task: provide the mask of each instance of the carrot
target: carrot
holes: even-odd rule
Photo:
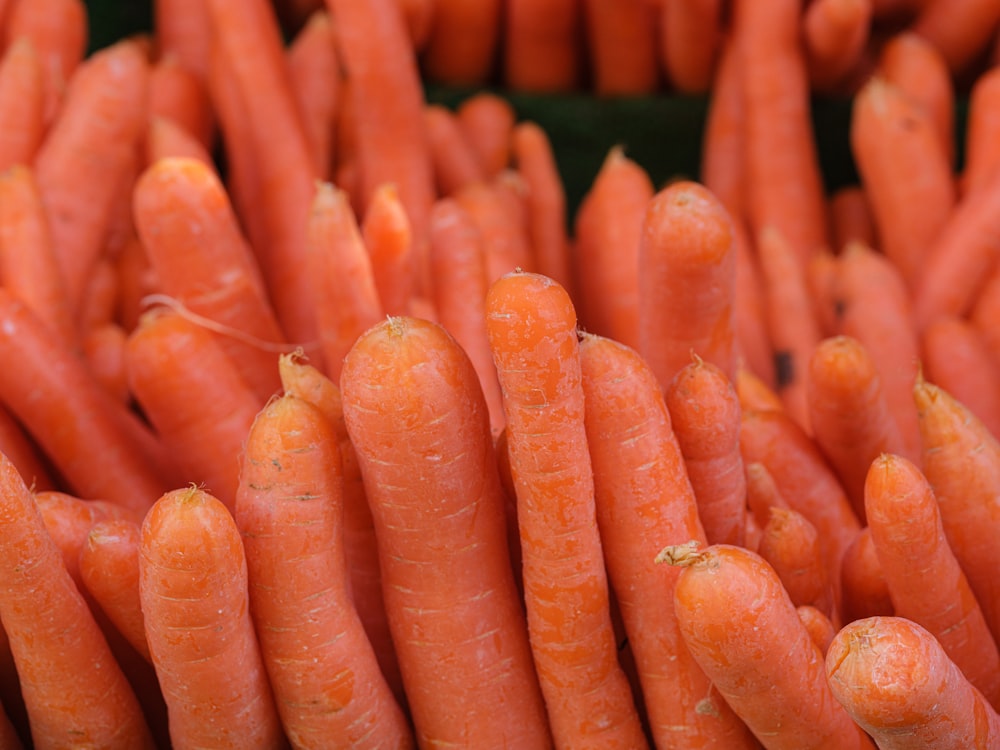
[[[829,198],[829,209],[833,239],[832,247],[836,253],[842,252],[848,244],[855,242],[871,247],[877,247],[879,243],[868,197],[863,188],[857,184],[848,184],[834,191]]]
[[[674,603],[680,631],[692,655],[737,715],[770,750],[834,747],[841,748],[874,748],[870,741],[833,699],[825,677],[823,660],[773,569],[758,555],[739,547],[718,544],[699,550],[695,544],[665,547],[658,559],[682,567],[674,592]]]
[[[937,319],[926,328],[922,337],[923,371],[925,378],[945,390],[970,410],[994,436],[1000,436],[1000,392],[996,389],[1000,379],[1000,364],[995,362],[982,336],[975,326],[965,319],[945,317]]]
[[[745,142],[746,136],[743,124],[745,109],[740,46],[732,33],[727,33],[721,42],[711,84],[711,95],[708,100],[700,156],[700,174],[702,182],[723,203],[736,223],[747,221],[747,188]]]
[[[605,747],[647,747],[629,685],[617,661],[617,650],[610,616],[607,580],[597,526],[591,461],[588,453],[575,311],[565,290],[546,276],[514,272],[492,284],[487,299],[487,328],[504,396],[509,459],[517,497],[517,515],[522,543],[522,573],[531,645],[556,745],[588,743]]]
[[[677,0],[664,0],[660,5],[660,54],[667,79],[680,92],[690,94],[707,92],[712,82],[722,41],[724,29],[724,6],[720,0],[698,0],[694,3]]]
[[[149,82],[149,117],[169,119],[188,133],[206,150],[212,149],[216,124],[206,81],[180,63],[177,57],[169,55],[156,60],[150,71]]]
[[[62,276],[58,266],[46,215],[33,169],[22,165],[13,167],[0,175],[0,277],[4,286],[50,328],[55,337],[67,348],[75,347],[76,332],[66,300]]]
[[[43,458],[36,443],[28,436],[22,426],[5,407],[0,407],[0,452],[8,458],[31,489],[40,491],[51,489],[55,486],[51,468]]]
[[[741,362],[737,367],[735,385],[742,409],[746,411],[785,411],[784,405],[777,393],[773,390],[759,377]]]
[[[882,453],[902,453],[905,448],[898,426],[888,408],[881,380],[874,362],[864,347],[855,339],[843,335],[824,339],[816,348],[810,362],[808,393],[810,420],[817,443],[837,473],[857,516],[864,522],[865,516],[864,487],[871,463]]]
[[[925,112],[938,136],[949,166],[954,167],[956,154],[955,130],[955,98],[954,83],[946,61],[939,50],[920,34],[910,31],[904,31],[891,36],[881,48],[877,61],[877,72],[879,76],[895,87]]]
[[[435,280],[433,302],[438,314],[438,321],[458,342],[469,356],[477,373],[487,404],[492,432],[496,437],[504,429],[504,418],[501,392],[486,331],[485,306],[488,284],[481,238],[470,216],[455,200],[443,199],[436,202],[431,215],[430,240],[430,257],[432,276]]]
[[[162,441],[168,447],[184,474],[183,480],[202,483],[228,507],[232,507],[238,482],[238,457],[247,432],[262,403],[210,333],[176,312],[159,308],[147,314],[129,337],[126,354],[130,390]]]
[[[567,92],[576,89],[581,82],[583,56],[582,41],[582,5],[576,0],[507,0],[502,31],[502,81],[511,90],[538,93]]]
[[[590,332],[611,338],[633,348],[638,348],[638,321],[639,247],[646,209],[655,192],[652,181],[644,168],[626,155],[622,147],[613,147],[608,153],[592,183],[579,204],[574,219],[574,265],[578,307],[582,324]]]
[[[211,39],[212,33],[208,10],[203,0],[158,0],[152,6],[153,20],[159,57],[174,57],[182,67],[192,72],[203,82],[207,82],[210,76]]]
[[[674,375],[690,361],[692,353],[717,366],[732,380],[735,372],[735,348],[733,310],[735,283],[735,259],[731,221],[724,207],[703,185],[688,181],[681,181],[664,188],[652,198],[646,210],[639,247],[638,318],[638,350],[649,362],[663,388],[667,388]]]
[[[912,31],[924,37],[940,51],[953,74],[962,73],[986,50],[1000,20],[1000,7],[985,0],[960,0],[950,3],[943,0],[927,0],[910,27]]]
[[[324,363],[330,376],[338,380],[343,359],[359,335],[383,317],[382,304],[375,285],[373,268],[356,219],[345,193],[328,183],[317,183],[309,217],[307,259],[308,274],[319,302],[316,312]]]
[[[995,67],[981,74],[971,86],[968,97],[967,122],[964,142],[965,152],[964,169],[961,179],[961,187],[964,195],[973,192],[988,184],[990,175],[1000,166],[1000,152],[997,148],[997,135],[1000,131],[1000,68]]]
[[[422,51],[428,40],[433,19],[436,9],[437,0],[396,0],[397,4],[401,9],[407,32],[408,41],[417,54]]]
[[[852,243],[839,256],[834,293],[834,302],[838,320],[836,332],[857,339],[873,359],[879,374],[888,405],[899,427],[904,443],[903,455],[919,464],[920,442],[916,411],[911,395],[920,354],[918,334],[914,325],[911,299],[898,269],[882,254],[860,244]]]
[[[921,379],[914,388],[913,395],[918,410],[923,447],[923,471],[937,499],[947,539],[974,592],[995,640],[1000,644],[1000,590],[995,576],[997,551],[992,541],[998,520],[990,502],[1000,481],[1000,444],[977,418],[947,392]]]
[[[333,162],[333,144],[337,109],[341,92],[339,86],[340,71],[336,52],[333,25],[328,13],[316,9],[288,47],[286,57],[290,86],[300,115],[313,164],[313,172],[321,179],[330,179]]]
[[[348,354],[341,377],[345,423],[356,451],[375,525],[386,609],[420,746],[441,745],[548,747],[550,742],[544,708],[508,554],[502,495],[485,405],[474,369],[456,342],[439,325],[415,318],[393,317],[365,332]],[[402,427],[410,438],[404,445],[390,438]],[[397,384],[389,394],[381,385],[388,381]],[[458,666],[472,663],[473,671],[465,674]],[[441,663],[456,665],[442,671]]]
[[[957,201],[947,154],[940,146],[939,136],[929,116],[890,82],[874,77],[854,98],[850,128],[851,146],[876,224],[882,250],[894,263],[911,289],[915,289],[936,241],[946,226]]]
[[[864,527],[857,535],[845,552],[840,577],[843,592],[842,599],[843,622],[849,622],[871,616],[891,616],[895,612],[886,578],[881,567],[870,527]]]
[[[455,86],[479,86],[487,83],[496,67],[498,50],[500,46],[501,16],[504,6],[503,0],[436,0],[429,36],[421,54],[421,66],[426,78],[433,82]]]
[[[936,497],[927,480],[913,464],[898,456],[886,453],[873,463],[865,487],[865,498],[872,538],[897,616],[904,617],[926,628],[938,641],[949,657],[995,707],[1000,701],[1000,654],[969,584],[946,538]],[[922,571],[934,571],[930,577]]]
[[[733,32],[740,49],[745,120],[745,162],[749,223],[754,236],[771,225],[784,236],[798,258],[804,262],[817,249],[828,246],[828,233],[822,184],[809,112],[809,90],[804,54],[799,40],[801,3],[796,0],[741,0],[733,5]]]
[[[139,560],[140,592],[147,642],[168,709],[170,739],[173,746],[209,746],[217,748],[285,747],[282,731],[248,609],[248,571],[239,531],[231,514],[217,498],[194,487],[170,491],[157,500],[142,523]]]
[[[799,617],[821,654],[825,656],[837,631],[827,615],[815,607],[808,605],[802,605],[795,608]]]
[[[412,228],[415,289],[419,295],[426,295],[431,287],[427,267],[427,240],[428,218],[434,196],[433,169],[425,138],[422,119],[423,93],[412,45],[407,44],[402,14],[393,0],[357,3],[352,0],[326,0],[332,16],[342,62],[351,81],[347,94],[352,100],[352,112],[356,127],[356,150],[362,189],[362,214],[378,187],[387,182],[395,183]]]
[[[488,181],[471,183],[452,196],[468,214],[476,225],[482,240],[488,280],[492,283],[504,274],[519,268],[523,270],[533,270],[535,265],[528,230],[526,206],[515,190],[523,187],[523,183],[517,182],[517,186],[504,182],[501,176],[508,173],[502,172]]]
[[[437,104],[429,104],[424,107],[423,118],[428,147],[430,152],[434,170],[436,188],[439,195],[450,196],[469,183],[485,179],[485,174],[476,154],[461,128],[456,114],[444,106]]]
[[[516,120],[516,114],[510,102],[498,95],[488,91],[482,91],[471,95],[461,102],[456,111],[456,115],[462,128],[478,156],[487,177],[497,174],[509,165],[511,150],[511,136]]]
[[[991,747],[1000,741],[1000,718],[948,657],[933,636],[917,624],[900,617],[873,617],[852,623],[839,632],[832,642],[826,658],[826,670],[833,695],[861,727],[872,736],[882,750],[953,750]]]
[[[86,591],[97,603],[103,612],[133,648],[147,660],[151,659],[146,641],[139,591],[139,567],[140,527],[134,520],[106,518],[95,521],[88,532],[85,543],[80,551],[78,562],[81,580]]]
[[[100,630],[61,559],[58,549],[46,530],[34,498],[6,457],[0,457],[0,478],[2,505],[0,516],[0,551],[7,574],[0,589],[0,612],[17,669],[35,747],[63,747],[80,743],[94,746],[155,747],[134,692],[114,658]]]
[[[383,309],[387,315],[399,315],[408,312],[414,293],[416,281],[413,275],[413,238],[410,224],[395,184],[387,183],[378,188],[372,195],[361,224],[362,239],[370,257],[375,285]]]
[[[820,326],[809,291],[805,272],[808,265],[797,261],[793,245],[774,227],[760,231],[756,245],[762,280],[764,312],[768,335],[773,351],[776,390],[789,414],[806,430],[810,431],[808,404],[808,363],[822,336]]]
[[[283,727],[293,745],[301,747],[330,742],[357,747],[413,747],[412,733],[380,670],[375,655],[351,598],[343,529],[344,505],[341,459],[335,430],[315,406],[291,394],[269,401],[249,431],[235,508],[236,522],[245,544],[251,614]]]
[[[103,49],[89,57],[73,77],[58,115],[36,155],[34,166],[39,190],[49,218],[53,247],[62,272],[70,309],[75,312],[79,307],[88,278],[102,251],[120,181],[126,179],[136,145],[144,127],[148,66],[137,42],[125,40]]]
[[[160,117],[152,117],[150,121],[145,140],[145,165],[149,166],[162,159],[169,158],[187,158],[197,160],[214,169],[214,164],[211,155],[195,137],[171,120]]]
[[[551,143],[544,129],[534,122],[524,121],[514,127],[511,137],[511,148],[515,167],[525,186],[525,201],[527,209],[527,234],[533,253],[535,270],[555,280],[575,298],[575,281],[572,276],[569,242],[566,229],[567,219],[566,195]]]
[[[19,38],[9,45],[0,60],[0,140],[0,170],[5,171],[13,165],[31,163],[43,139],[45,131],[44,71],[37,51],[28,38]]]
[[[657,52],[657,10],[641,0],[627,0],[623,3],[612,0],[584,0],[580,4],[584,38],[584,53],[590,68],[590,89],[598,96],[632,96],[654,93],[660,82],[659,62]]]
[[[829,574],[825,567],[815,527],[800,513],[789,508],[771,507],[766,520],[757,552],[776,572],[795,607],[806,605],[814,606],[830,619],[840,616],[834,611],[833,593]]]
[[[870,32],[873,0],[819,0],[808,5],[803,18],[803,40],[807,61],[810,83],[814,89],[831,91],[847,78],[853,69],[860,63]]]
[[[996,364],[1000,366],[1000,332],[994,323],[1000,315],[1000,263],[991,270],[968,315],[968,320],[972,323],[990,354]]]
[[[697,503],[697,509],[709,543],[742,544],[746,513],[746,496],[745,473],[739,450],[740,406],[734,387],[718,367],[697,357],[681,369],[666,388],[665,399]]]
[[[817,252],[807,262],[805,270],[805,283],[812,300],[812,308],[822,336],[827,337],[834,335],[838,327],[837,320],[838,314],[835,296],[838,261],[836,256],[832,251],[825,249]]]
[[[597,519],[609,575],[635,661],[654,742],[663,747],[705,747],[714,743],[728,747],[749,747],[753,738],[713,689],[709,680],[692,659],[680,635],[670,598],[679,570],[653,562],[664,542],[681,544],[693,538],[704,544],[705,537],[682,450],[672,430],[671,417],[653,373],[633,349],[606,338],[588,334],[581,338],[580,351],[585,407],[585,423],[594,476]],[[661,593],[649,598],[649,590]]]
[[[765,524],[769,517],[771,508],[789,509],[788,503],[781,494],[772,476],[763,463],[755,461],[745,465],[747,506],[749,513],[759,519],[763,519]]]

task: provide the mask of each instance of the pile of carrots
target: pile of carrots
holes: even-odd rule
[[[0,748],[138,748],[709,748],[941,750],[1000,747],[1000,228],[1000,73],[990,65],[1000,3],[947,0],[657,2],[504,2],[506,25],[481,20],[498,2],[156,0],[154,30],[87,54],[88,20],[82,0],[0,1],[0,589]],[[454,111],[423,100],[427,77],[480,86],[449,68],[475,16],[492,67],[540,7],[662,17],[640,29],[670,49],[683,8],[715,31],[704,85],[710,93],[700,176],[657,186],[622,147],[609,152],[582,203],[570,210],[549,135],[495,92],[472,93]],[[810,97],[820,90],[851,92],[851,145],[861,182],[825,195],[810,123]],[[861,7],[860,40],[837,76],[818,79],[819,16]],[[954,132],[957,92],[968,91],[968,130]],[[520,61],[536,73],[559,68],[527,53]]]

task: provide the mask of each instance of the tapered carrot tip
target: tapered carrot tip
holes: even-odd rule
[[[666,546],[657,555],[654,560],[656,564],[667,564],[679,567],[689,567],[705,558],[704,552],[700,549],[701,545],[697,540],[692,540],[683,544]]]

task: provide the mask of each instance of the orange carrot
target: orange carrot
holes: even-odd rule
[[[0,458],[0,479],[2,506],[0,529],[0,551],[7,574],[0,589],[0,612],[17,669],[35,747],[60,747],[81,743],[95,746],[156,747],[135,695],[110,650],[107,643],[60,557],[60,552],[46,530],[35,500],[6,456]]]
[[[940,51],[953,74],[962,73],[974,62],[979,54],[985,51],[1000,20],[1000,8],[987,0],[927,0],[910,27],[912,31],[924,37]]]
[[[709,91],[722,42],[724,28],[723,3],[718,0],[697,0],[693,2],[681,0],[663,0],[660,4],[660,53],[664,70],[670,83],[682,93],[703,93]]]
[[[236,521],[243,539],[248,572],[250,609],[265,665],[286,734],[295,747],[325,742],[354,747],[413,747],[412,733],[382,673],[352,600],[344,544],[344,504],[341,461],[335,429],[315,406],[291,394],[269,401],[249,431],[235,508]]]
[[[125,329],[116,323],[110,322],[92,328],[86,333],[81,343],[81,352],[93,376],[114,400],[125,405],[130,404],[131,396],[128,390],[128,385],[125,360],[125,351],[128,333]]]
[[[511,149],[511,135],[515,124],[516,114],[510,102],[495,93],[485,91],[474,94],[463,100],[456,110],[458,120],[479,158],[487,177],[497,174],[509,165]]]
[[[504,274],[517,269],[534,270],[534,262],[528,229],[526,208],[514,185],[504,182],[501,176],[511,173],[502,172],[488,182],[477,182],[468,184],[453,196],[458,203],[471,217],[476,225],[483,243],[488,281],[492,283]]]
[[[414,294],[416,283],[413,273],[413,238],[410,224],[395,184],[387,183],[375,190],[371,197],[361,225],[362,238],[370,257],[375,285],[383,309],[387,315],[400,315],[408,312]]]
[[[149,166],[162,159],[169,158],[187,158],[197,160],[214,169],[214,164],[211,155],[193,135],[171,120],[160,117],[153,117],[150,121],[145,140],[145,165]]]
[[[338,102],[341,93],[338,85],[340,76],[333,27],[329,14],[317,9],[289,45],[286,55],[286,61],[292,93],[298,108],[312,159],[314,174],[321,179],[329,179],[333,163],[333,142]]]
[[[698,551],[697,545],[666,546],[659,559],[682,567],[673,595],[680,630],[693,656],[734,711],[771,750],[835,747],[840,748],[874,748],[871,742],[834,700],[826,681],[822,656],[802,623],[778,576],[760,556],[737,546],[714,545]]]
[[[438,195],[450,196],[467,184],[485,179],[485,174],[476,154],[461,128],[456,114],[442,105],[428,104],[423,110],[423,118],[428,146],[433,164]]]
[[[735,345],[733,319],[733,301],[735,286],[735,257],[730,217],[720,202],[702,185],[687,180],[669,185],[654,196],[647,207],[639,246],[638,319],[638,350],[647,359],[665,391],[676,373],[689,363],[693,353],[718,367],[732,380],[735,373]]]
[[[936,638],[950,658],[995,707],[1000,703],[1000,654],[969,584],[946,538],[937,501],[928,481],[913,464],[898,456],[886,453],[873,463],[865,487],[865,500],[873,542],[896,614],[923,626]]]
[[[212,148],[215,132],[215,119],[206,82],[189,69],[185,68],[174,55],[162,57],[152,66],[149,79],[149,118],[166,118],[182,128],[207,150]]]
[[[735,221],[742,222],[748,220],[746,190],[749,186],[746,177],[744,115],[744,96],[740,47],[733,35],[729,32],[720,43],[719,57],[711,84],[711,95],[708,102],[702,143],[700,173],[702,182],[721,201]]]
[[[890,616],[894,614],[894,609],[886,578],[881,567],[870,528],[864,527],[857,535],[845,552],[840,577],[843,593],[843,622],[849,622],[871,616]]]
[[[528,273],[509,273],[493,284],[487,298],[487,327],[504,397],[509,457],[517,498],[517,515],[522,543],[522,573],[531,645],[556,745],[587,743],[634,748],[647,747],[627,678],[619,666],[610,614],[607,579],[597,527],[591,461],[588,453],[575,312],[566,291],[549,278]]]
[[[815,607],[807,605],[802,605],[795,608],[799,617],[821,654],[825,656],[837,631],[827,615]]]
[[[800,513],[789,508],[774,506],[769,511],[757,552],[776,572],[792,602],[797,607],[808,605],[816,608],[829,618],[835,617],[830,576],[825,568],[815,527]]]
[[[502,35],[502,81],[511,90],[540,93],[569,92],[581,83],[582,65],[582,5],[576,0],[508,0],[505,7]]]
[[[70,310],[77,311],[89,276],[101,253],[121,180],[126,178],[138,139],[144,131],[148,65],[137,43],[126,39],[91,55],[73,77],[62,107],[37,154],[34,166],[39,190],[49,218],[53,245],[63,276]]]
[[[973,192],[988,184],[990,175],[1000,167],[1000,150],[997,146],[1000,129],[1000,68],[995,67],[981,74],[972,85],[968,97],[967,123],[964,142],[965,150],[964,171],[961,178],[961,185],[964,195]]]
[[[660,83],[659,64],[657,53],[657,10],[641,0],[627,0],[621,3],[614,0],[584,0],[580,5],[582,14],[586,57],[590,67],[590,87],[597,96],[632,96],[654,93]]]
[[[815,89],[831,91],[843,81],[860,62],[870,33],[873,0],[818,0],[808,5],[803,18],[803,43],[805,48],[811,85]]]
[[[476,86],[486,84],[495,68],[500,43],[502,0],[436,0],[429,36],[421,55],[421,65],[427,79],[433,82],[456,86]]]
[[[130,389],[162,441],[170,450],[184,474],[183,480],[200,483],[231,508],[238,482],[238,459],[247,431],[262,403],[209,332],[176,312],[159,308],[147,314],[129,337],[126,354]]]
[[[910,288],[914,289],[937,239],[948,222],[956,200],[954,184],[947,155],[940,145],[940,138],[929,116],[890,82],[875,77],[855,95],[850,128],[851,146],[874,217],[882,250],[897,267]]]
[[[676,437],[683,455],[687,472],[696,498],[698,511],[709,543],[743,544],[746,510],[745,472],[739,449],[740,405],[733,385],[718,367],[696,357],[694,361],[682,368],[666,388],[665,395]]]
[[[45,131],[44,73],[38,53],[30,40],[21,37],[11,43],[0,60],[0,134],[0,170],[5,171],[13,165],[31,163],[43,139]]]
[[[776,392],[769,387],[761,378],[747,368],[744,364],[740,363],[737,367],[735,385],[742,409],[746,411],[785,411],[783,402]]]
[[[745,465],[747,506],[750,513],[760,519],[769,519],[771,507],[783,509],[789,509],[788,502],[783,498],[773,478],[763,463],[755,461]]]
[[[160,57],[174,57],[181,66],[195,74],[204,82],[209,78],[211,39],[211,28],[208,10],[203,0],[158,0],[152,5],[153,20]]]
[[[140,594],[148,645],[168,709],[170,738],[172,745],[224,748],[269,747],[280,748],[286,745],[249,613],[247,564],[238,528],[229,511],[216,497],[194,487],[167,492],[157,500],[142,523],[139,560]]]
[[[585,422],[594,475],[597,519],[610,578],[637,668],[654,743],[664,747],[704,747],[714,743],[734,748],[751,746],[750,734],[712,688],[710,682],[691,657],[680,635],[670,598],[679,570],[654,563],[663,543],[682,544],[692,539],[706,542],[686,465],[690,467],[672,430],[671,419],[655,376],[635,351],[609,339],[588,334],[582,337],[580,349],[585,406]],[[654,590],[664,595],[650,598],[646,592]]]
[[[655,192],[652,181],[644,168],[626,156],[622,148],[616,147],[610,150],[578,208],[574,220],[574,266],[581,323],[588,331],[611,338],[633,348],[638,348],[638,322],[639,246],[646,209]]]
[[[836,189],[829,198],[829,211],[831,219],[831,229],[833,236],[833,250],[837,253],[841,253],[848,244],[856,242],[872,247],[878,246],[875,224],[868,198],[863,188],[855,183]]]
[[[881,750],[956,750],[991,747],[1000,741],[1000,718],[948,657],[935,638],[922,627],[902,617],[874,617],[853,622],[836,635],[826,656],[826,671],[832,693],[857,723],[875,740]]]
[[[359,461],[376,529],[385,605],[420,745],[453,744],[484,746],[548,747],[550,741],[544,708],[508,554],[502,494],[485,405],[474,368],[455,341],[437,324],[413,318],[392,317],[369,330],[358,340],[347,357],[341,377],[345,421]],[[442,663],[474,664],[472,672],[440,668]],[[402,444],[390,438],[402,427],[411,439]],[[381,384],[396,383],[390,394]]]
[[[26,433],[21,425],[5,407],[0,407],[0,452],[11,461],[28,486],[34,491],[50,490],[54,487],[55,483],[51,475],[52,471],[43,458],[37,445]]]

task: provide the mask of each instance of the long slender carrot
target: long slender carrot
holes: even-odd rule
[[[249,430],[235,509],[236,521],[243,539],[248,571],[250,610],[283,727],[293,745],[306,748],[326,742],[355,747],[413,747],[412,732],[383,675],[352,600],[344,544],[342,467],[336,432],[316,407],[292,394],[269,401]]]
[[[332,169],[336,114],[342,92],[339,86],[340,74],[332,22],[328,13],[318,9],[313,13],[286,50],[286,62],[289,72],[289,81],[300,115],[314,165],[314,173],[321,179],[330,179]]]
[[[739,400],[734,387],[722,370],[706,361],[697,358],[678,372],[665,391],[666,404],[669,410],[675,434],[696,499],[698,511],[708,543],[742,544],[746,517],[746,496],[745,473],[740,451],[739,438],[741,415]]]
[[[416,281],[414,273],[412,228],[401,200],[397,186],[393,183],[386,183],[375,190],[370,199],[360,227],[363,241],[370,257],[375,286],[384,311],[388,315],[402,315],[408,312],[416,290]]]
[[[708,100],[700,160],[700,178],[707,188],[721,201],[735,221],[747,222],[747,188],[745,142],[746,135],[743,124],[745,110],[740,46],[732,33],[727,33],[720,44],[719,56],[711,83],[711,95]]]
[[[649,362],[663,388],[667,388],[674,375],[690,361],[692,353],[717,366],[732,380],[735,373],[735,346],[734,329],[735,255],[730,217],[719,201],[702,185],[687,180],[669,185],[654,196],[647,207],[639,248],[638,317],[638,350]]]
[[[832,693],[858,724],[873,737],[881,750],[956,750],[991,747],[1000,742],[1000,718],[948,657],[936,639],[922,627],[902,617],[873,617],[851,623],[835,636],[826,658],[826,669]]]
[[[502,79],[506,86],[514,90],[539,93],[568,92],[580,86],[582,71],[582,5],[576,0],[508,0],[505,7],[502,41]]]
[[[475,86],[487,83],[496,66],[502,26],[501,17],[504,6],[503,0],[436,0],[429,36],[421,56],[421,66],[425,76],[431,81],[456,86]]]
[[[658,559],[682,567],[673,595],[680,630],[691,653],[735,712],[770,750],[817,748],[875,748],[871,742],[833,698],[825,678],[824,662],[774,570],[760,556],[737,546],[715,545],[699,550],[693,545],[666,547]]]
[[[803,16],[803,43],[805,47],[811,86],[816,89],[831,91],[846,78],[859,63],[869,37],[872,12],[872,0],[821,0],[809,4]]]
[[[817,607],[827,618],[840,617],[835,613],[830,575],[825,567],[815,527],[800,513],[789,508],[772,507],[762,530],[762,536],[756,551],[777,573],[790,599],[796,607],[807,605]]]
[[[997,147],[998,135],[1000,131],[1000,68],[994,67],[976,78],[969,91],[968,100],[967,121],[964,144],[965,148],[964,170],[961,179],[963,195],[977,190],[989,182],[989,177],[1000,165],[1000,151]]]
[[[44,74],[39,56],[31,41],[25,38],[16,39],[7,47],[0,62],[0,151],[0,170],[6,170],[13,165],[31,163],[43,139],[45,131],[44,110]]]
[[[583,0],[580,4],[582,15],[586,57],[590,70],[590,89],[599,96],[621,96],[651,94],[657,89],[661,80],[659,68],[657,37],[657,9],[640,0],[617,2],[613,0]]]
[[[194,487],[170,491],[157,500],[142,523],[139,561],[141,601],[147,642],[168,709],[170,738],[173,745],[224,748],[268,747],[279,748],[286,746],[250,616],[248,604],[248,572],[238,527],[228,509],[211,495]]]
[[[48,535],[33,497],[7,457],[0,457],[0,479],[2,504],[0,553],[8,572],[0,589],[0,611],[18,672],[35,747],[62,747],[80,743],[101,746],[156,747],[136,698],[62,560],[58,548]]]
[[[49,219],[53,245],[63,274],[70,310],[78,309],[91,270],[101,253],[120,182],[128,172],[134,150],[145,124],[145,96],[149,67],[136,41],[124,40],[104,49],[91,56],[74,76],[58,115],[37,154],[34,165],[38,185]]]
[[[207,82],[209,77],[211,40],[211,27],[208,9],[202,0],[158,0],[153,5],[153,24],[159,53],[161,57],[174,57],[181,66],[197,75],[203,82]]]
[[[910,27],[912,31],[924,37],[941,52],[953,74],[963,73],[988,46],[993,32],[1000,21],[1000,8],[987,0],[956,0],[950,3],[943,0],[928,0],[922,6],[918,15]]]
[[[180,126],[207,150],[213,146],[216,124],[207,82],[186,67],[172,54],[158,59],[151,67],[149,81],[149,118],[160,117],[170,120]]]
[[[517,514],[522,544],[522,573],[531,645],[555,740],[558,745],[588,742],[606,747],[646,747],[628,681],[619,665],[610,615],[607,580],[597,526],[592,471],[587,445],[575,311],[565,290],[549,278],[529,273],[511,273],[492,284],[487,299],[487,327],[504,397],[509,458],[517,496]]]
[[[483,245],[488,280],[492,283],[504,274],[519,268],[523,270],[534,270],[535,266],[528,231],[526,208],[520,196],[513,192],[513,186],[503,182],[502,177],[506,172],[502,172],[485,182],[470,183],[453,196],[458,203],[470,216],[478,228]]]
[[[435,180],[438,196],[450,196],[467,184],[485,179],[485,173],[474,149],[466,137],[455,113],[443,105],[437,104],[425,105],[423,118],[428,146],[433,164]]]
[[[712,82],[723,41],[724,27],[724,4],[718,0],[697,0],[693,2],[682,0],[666,0],[660,4],[659,52],[667,79],[674,88],[683,93],[703,93],[708,91]]]
[[[613,340],[589,334],[581,338],[580,352],[585,403],[585,422],[594,474],[597,519],[609,575],[635,660],[654,743],[664,747],[749,747],[749,732],[713,690],[709,680],[692,659],[678,630],[671,597],[679,570],[655,564],[655,558],[664,543],[681,544],[693,539],[706,543],[684,456],[671,427],[671,418],[656,378],[635,351]],[[653,590],[663,594],[650,598],[646,592]]]
[[[508,167],[511,153],[510,144],[511,135],[516,122],[516,114],[510,102],[494,92],[482,91],[472,95],[462,101],[456,111],[459,122],[479,158],[487,177],[493,176]]]
[[[471,361],[440,325],[414,318],[393,317],[367,331],[350,350],[341,376],[344,416],[359,462],[375,524],[382,576],[384,601],[420,746],[445,745],[549,747],[550,741],[544,706],[531,656],[527,629],[508,556],[502,493],[485,403]],[[403,444],[394,439],[401,427],[410,438]],[[390,393],[383,388],[386,381],[397,384]]]

